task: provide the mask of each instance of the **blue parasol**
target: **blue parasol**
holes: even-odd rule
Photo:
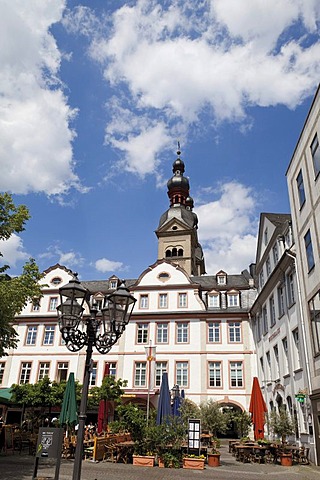
[[[158,426],[163,423],[167,423],[169,419],[172,415],[171,406],[171,400],[167,372],[163,372],[162,381],[160,389],[160,393],[158,403],[157,415],[156,422]]]

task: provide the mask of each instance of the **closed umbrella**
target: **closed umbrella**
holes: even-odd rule
[[[78,421],[77,410],[75,381],[73,372],[71,372],[68,379],[64,395],[63,402],[60,415],[59,420],[60,425],[66,425],[67,427],[71,427],[76,425]]]
[[[168,382],[168,377],[167,372],[164,372],[162,378],[158,403],[157,415],[156,422],[158,426],[163,423],[167,423],[169,419],[172,415],[171,406],[171,400],[169,387]]]
[[[102,433],[102,432],[106,431],[107,426],[108,422],[108,417],[109,403],[107,399],[101,399],[99,403],[98,416],[98,424],[97,429],[98,433]],[[109,376],[110,371],[110,367],[108,363],[105,366],[104,377]]]
[[[181,415],[180,409],[184,396],[184,390],[181,391],[181,393],[178,385],[176,385],[172,390],[174,391],[174,395],[172,408],[172,412],[173,416],[180,417]]]
[[[262,394],[258,379],[257,377],[253,377],[253,383],[249,411],[251,413],[251,417],[254,428],[254,439],[256,440],[264,438],[264,434],[265,414],[267,410],[266,404]]]

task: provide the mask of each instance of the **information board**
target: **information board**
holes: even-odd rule
[[[188,448],[191,449],[195,449],[200,450],[200,440],[201,424],[200,420],[196,419],[189,419],[188,422]]]

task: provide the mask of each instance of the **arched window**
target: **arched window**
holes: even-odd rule
[[[183,249],[180,248],[178,251],[178,256],[181,256],[182,258],[183,254]]]
[[[179,203],[179,197],[177,194],[174,198],[174,203]]]
[[[166,250],[165,254],[166,258],[171,257],[171,250],[169,249],[167,250]]]
[[[177,249],[175,246],[172,250],[172,256],[177,256]]]

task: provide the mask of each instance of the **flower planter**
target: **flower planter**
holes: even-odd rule
[[[220,453],[209,453],[207,457],[208,465],[208,466],[213,467],[219,467],[220,465]]]
[[[158,457],[158,465],[160,468],[164,468],[164,461],[162,457]]]
[[[155,457],[153,456],[144,456],[134,455],[132,456],[133,460],[133,465],[140,466],[149,467],[153,467],[154,465]]]
[[[197,469],[199,470],[204,469],[204,459],[194,458],[190,458],[187,457],[183,458],[183,468],[188,469]]]
[[[283,453],[280,456],[280,461],[282,466],[292,466],[292,454],[290,453],[287,454]]]

